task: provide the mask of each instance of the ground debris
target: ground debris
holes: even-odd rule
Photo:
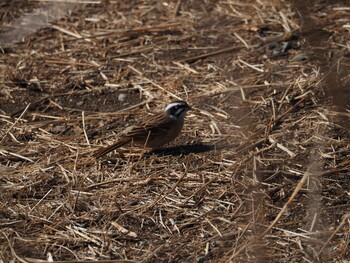
[[[300,1],[155,1],[92,1],[53,2],[51,1],[6,1],[0,4],[0,86],[0,175],[0,252],[0,260],[4,262],[76,261],[155,262],[305,262],[338,262],[349,257],[349,141],[349,93],[346,89],[349,79],[347,7],[339,3],[311,5]],[[147,115],[163,108],[165,103],[182,98],[194,107],[189,113],[181,136],[169,146],[150,153],[131,146],[121,148],[99,161],[91,155],[99,148],[115,141],[118,133]],[[27,31],[23,22],[36,16],[41,9],[41,19],[34,29]],[[23,25],[20,38],[18,25]]]

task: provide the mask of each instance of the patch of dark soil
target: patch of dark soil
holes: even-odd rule
[[[340,112],[347,112],[350,106],[350,81],[348,77],[348,73],[350,69],[350,61],[347,49],[340,49],[336,48],[338,38],[341,43],[343,38],[339,39],[338,33],[342,34],[336,29],[329,26],[334,19],[341,19],[343,16],[341,12],[332,14],[328,11],[337,8],[341,10],[342,6],[350,3],[348,0],[328,1],[315,0],[306,2],[298,0],[293,0],[293,5],[301,17],[302,23],[302,34],[306,41],[309,59],[319,65],[321,73],[324,74],[323,83],[326,92],[325,96],[333,98],[333,104],[336,110]],[[347,117],[337,117],[337,123],[349,131],[350,125]],[[350,138],[350,132],[347,137]]]

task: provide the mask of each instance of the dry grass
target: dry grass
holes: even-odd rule
[[[324,22],[323,26],[332,37],[323,47],[312,42],[298,16],[286,2],[250,0],[244,1],[96,1],[71,4],[72,14],[66,15],[68,4],[45,2],[13,2],[1,15],[3,52],[0,56],[1,84],[0,183],[1,187],[0,202],[0,259],[4,262],[41,262],[48,259],[57,262],[93,261],[108,262],[272,262],[338,262],[349,257],[349,151],[348,130],[343,120],[349,117],[345,104],[334,102],[327,87],[332,82],[345,83],[348,77],[333,70],[349,66],[346,58],[339,62],[348,49],[346,39],[338,39],[346,28],[341,25],[345,15],[343,5],[321,6],[311,19]],[[189,113],[182,135],[172,145],[153,154],[141,155],[142,149],[125,147],[101,160],[91,157],[93,151],[116,140],[115,134],[147,112],[151,114],[168,102],[179,98],[187,100],[195,109]],[[14,44],[9,24],[17,25],[22,17],[32,17],[40,10],[49,10],[50,18],[22,42]],[[329,65],[318,57],[329,50],[339,55]],[[332,56],[323,56],[328,61]]]

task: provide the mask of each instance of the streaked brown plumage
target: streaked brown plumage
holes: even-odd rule
[[[147,118],[138,125],[129,127],[125,133],[120,138],[117,142],[99,150],[94,153],[95,158],[99,158],[120,147],[132,141],[136,145],[148,148],[155,149],[174,140],[180,133],[183,126],[185,114],[191,107],[184,101],[176,101],[169,104],[164,110],[164,111],[158,114]]]

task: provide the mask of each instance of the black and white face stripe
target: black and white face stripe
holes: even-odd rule
[[[172,118],[179,119],[179,118],[183,118],[186,112],[191,108],[186,101],[175,101],[173,102],[172,102],[168,105],[167,106],[164,111],[166,114]]]

